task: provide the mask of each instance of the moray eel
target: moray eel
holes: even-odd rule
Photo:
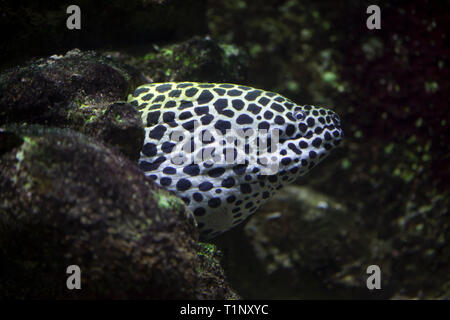
[[[337,114],[325,108],[306,105],[301,106],[278,94],[245,86],[234,84],[181,82],[145,84],[139,87],[129,96],[128,101],[140,111],[145,127],[145,139],[138,164],[146,175],[162,187],[172,191],[184,200],[195,216],[201,238],[210,239],[232,228],[250,216],[280,188],[305,174],[327,156],[342,140],[343,134]]]

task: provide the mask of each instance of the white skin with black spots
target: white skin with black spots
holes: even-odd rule
[[[193,212],[202,238],[207,239],[215,237],[240,223],[251,215],[279,189],[305,174],[327,156],[340,142],[343,136],[339,118],[333,111],[320,107],[306,105],[301,106],[278,94],[249,87],[233,84],[181,82],[147,84],[137,88],[127,101],[140,110],[146,129],[145,141],[142,149],[139,165],[146,175],[162,187],[175,192]],[[258,147],[257,138],[261,132],[266,132],[278,143],[267,142],[269,154],[253,153],[254,157],[250,157],[249,148]],[[237,148],[232,138],[239,138],[243,143]]]

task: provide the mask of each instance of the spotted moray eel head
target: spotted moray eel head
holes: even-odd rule
[[[339,145],[343,137],[343,133],[338,115],[334,112],[325,108],[308,105],[300,106],[295,104],[293,108],[285,113],[285,123],[280,128],[280,134],[278,152],[280,163],[278,174],[280,174],[284,171],[289,170],[294,180],[299,176],[295,173],[298,169],[301,175],[305,174],[327,156],[333,148]],[[281,118],[278,122],[276,118],[273,122],[282,124]]]
[[[193,213],[202,238],[212,238],[237,225],[251,215],[279,189],[284,185],[292,182],[309,171],[329,154],[341,141],[343,134],[337,114],[325,108],[307,105],[301,106],[278,94],[241,85],[186,82],[178,83],[157,83],[140,86],[129,98],[129,102],[139,110],[146,128],[146,135],[139,162],[140,168],[159,185],[174,192],[182,198]]]

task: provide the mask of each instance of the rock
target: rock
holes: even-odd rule
[[[140,115],[134,106],[125,103],[117,102],[103,107],[99,105],[80,107],[71,116],[76,117],[82,114],[90,115],[88,119],[76,125],[71,126],[77,130],[117,148],[121,152],[130,159],[134,161],[138,160],[144,140],[145,131],[141,119]]]
[[[4,257],[2,264],[4,271],[0,277],[0,297],[17,298],[60,298],[65,299],[118,298],[195,299],[238,299],[239,297],[227,283],[220,262],[221,256],[212,244],[197,244],[197,233],[192,216],[179,198],[153,184],[136,166],[144,137],[144,128],[139,114],[135,108],[123,101],[136,86],[148,80],[135,69],[112,58],[89,51],[72,50],[63,56],[54,55],[46,59],[34,60],[23,66],[10,69],[0,74],[0,190],[0,250]],[[199,40],[190,46],[180,45],[180,55],[188,46],[196,65],[182,65],[176,74],[189,76],[189,72],[206,72],[211,66],[211,76],[229,78],[240,72],[231,61],[236,58],[233,50],[226,51],[211,40]],[[82,290],[69,291],[66,287],[68,265],[79,265],[82,271]],[[172,63],[163,55],[159,55],[161,65]],[[220,71],[225,64],[230,68]]]
[[[197,299],[217,299],[218,296],[228,300],[235,300],[240,299],[239,295],[232,289],[226,280],[225,274],[221,264],[222,264],[223,254],[214,244],[208,243],[203,243],[199,242],[197,245],[197,253],[201,263],[201,269],[199,270],[201,274],[201,280],[198,285],[198,292]],[[215,288],[212,291],[211,288]]]
[[[81,105],[104,104],[126,99],[127,95],[140,83],[138,73],[133,74],[128,68],[93,52],[82,52],[78,50],[73,50],[62,56],[55,56],[30,62],[22,67],[16,67],[2,73],[0,77],[0,125],[15,122],[56,125],[60,126],[67,125],[69,112]]]
[[[208,37],[195,37],[186,41],[169,45],[162,47],[155,46],[143,56],[136,57],[132,57],[119,53],[112,53],[121,61],[133,66],[143,72],[150,82],[184,81],[246,83],[248,58],[244,51],[233,45],[216,42]]]
[[[128,94],[138,85],[145,81],[139,73],[131,67],[117,62],[93,52],[82,52],[78,50],[73,50],[62,56],[55,56],[30,62],[24,66],[15,68],[0,74],[0,125],[15,123],[43,124],[55,127],[68,127],[87,134],[117,148],[131,159],[137,160],[144,138],[144,131],[140,116],[133,106],[115,102],[125,100]]]
[[[144,176],[135,164],[91,138],[68,129],[47,128],[40,126],[12,127],[0,132],[0,249],[2,255],[2,272],[0,276],[0,298],[50,298],[54,299],[127,298],[185,299],[204,298],[222,299],[236,296],[225,282],[219,266],[208,266],[197,252],[197,233],[192,216],[181,200],[167,191],[158,188]],[[81,290],[68,290],[66,286],[66,267],[77,264],[81,269]]]

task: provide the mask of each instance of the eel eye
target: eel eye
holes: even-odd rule
[[[298,120],[303,120],[305,117],[306,116],[304,112],[300,110],[298,110],[294,112],[294,117]]]

